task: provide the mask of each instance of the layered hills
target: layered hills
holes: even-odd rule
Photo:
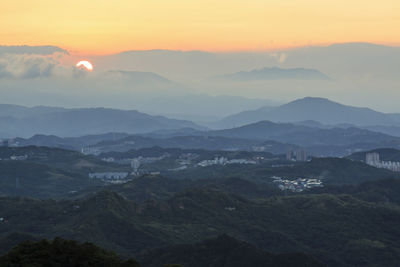
[[[28,137],[37,134],[57,135],[63,137],[70,137],[95,134],[102,134],[112,132],[141,133],[154,131],[164,129],[176,129],[188,127],[199,129],[205,129],[192,122],[183,120],[170,119],[162,116],[153,116],[134,110],[122,110],[102,108],[61,109],[60,108],[40,107],[27,108],[19,106],[8,105],[0,107],[0,127],[2,136],[11,136]]]

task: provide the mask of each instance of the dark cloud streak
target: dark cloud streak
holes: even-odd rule
[[[64,54],[69,55],[68,51],[59,47],[55,46],[28,46],[25,45],[21,46],[0,46],[0,54],[26,54],[47,55],[51,55],[56,53],[60,53]]]

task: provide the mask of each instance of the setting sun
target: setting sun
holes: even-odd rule
[[[92,63],[88,62],[90,61],[82,60],[84,61],[79,61],[76,65],[76,67],[80,68],[84,68],[89,71],[92,71],[93,69],[93,67]]]

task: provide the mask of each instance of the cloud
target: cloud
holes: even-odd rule
[[[27,46],[0,46],[0,78],[29,79],[41,77],[49,77],[55,74],[59,75],[69,72],[70,74],[72,70],[68,70],[63,66],[60,63],[61,58],[69,55],[68,51],[56,46]]]
[[[50,56],[35,55],[21,54],[4,54],[0,56],[0,77],[5,78],[18,78],[27,79],[41,77],[48,77],[52,75],[55,71],[59,63],[54,57]]]
[[[286,53],[272,53],[274,54],[270,54],[270,56],[274,57],[277,61],[279,64],[283,64],[286,60],[288,56]]]

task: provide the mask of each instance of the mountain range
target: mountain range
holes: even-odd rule
[[[269,120],[275,122],[298,122],[310,120],[329,125],[344,124],[349,124],[359,126],[388,125],[398,125],[400,122],[400,114],[389,114],[380,112],[367,108],[363,108],[344,105],[325,98],[309,97],[305,97],[274,108],[268,107],[264,107],[254,110],[245,111],[226,117],[213,125],[219,128],[223,128],[239,126],[264,120]]]
[[[400,138],[380,133],[354,127],[346,128],[337,127],[328,129],[324,129],[288,123],[276,123],[269,121],[258,121],[260,122],[244,125],[244,126],[228,129],[211,131],[207,132],[208,135],[235,138],[266,140],[274,140],[279,142],[290,143],[304,146],[317,145],[346,145],[358,143],[378,143],[386,141],[395,141],[399,142]]]
[[[278,154],[284,154],[289,150],[295,150],[301,148],[305,148],[311,156],[345,156],[352,152],[380,148],[400,148],[400,137],[355,127],[344,128],[340,127],[313,127],[314,123],[295,124],[291,123],[276,123],[269,121],[261,121],[239,127],[221,130],[198,130],[191,128],[160,130],[153,132],[140,134],[112,133],[96,135],[88,135],[80,137],[60,137],[52,135],[36,135],[28,139],[16,138],[10,141],[10,146],[21,146],[34,145],[55,147],[76,150],[89,146],[100,152],[119,151],[126,151],[133,149],[147,148],[156,146],[164,148],[199,149],[214,150],[258,150]]]
[[[20,136],[25,138],[16,138],[13,142],[18,145],[43,145],[78,150],[85,146],[94,146],[103,151],[124,151],[154,146],[167,147],[231,150],[249,150],[262,145],[267,141],[278,142],[270,152],[285,153],[283,145],[306,147],[314,156],[342,156],[357,150],[369,150],[381,147],[390,148],[398,148],[400,144],[400,115],[382,113],[366,108],[347,106],[322,98],[307,97],[276,107],[267,107],[230,116],[214,124],[223,130],[211,130],[190,121],[150,115],[133,110],[120,110],[104,108],[85,108],[75,109],[44,107],[29,108],[15,105],[0,105],[0,137]]]
[[[28,137],[37,134],[57,135],[63,137],[70,137],[94,134],[102,134],[110,132],[142,133],[164,129],[173,129],[186,128],[205,129],[191,121],[171,119],[161,116],[153,116],[134,110],[122,110],[102,108],[60,109],[62,108],[40,107],[36,107],[30,108],[12,105],[0,105],[0,136],[11,136]]]
[[[286,79],[305,80],[326,80],[330,78],[328,76],[315,69],[297,68],[291,68],[285,69],[277,67],[265,67],[261,69],[256,69],[249,71],[242,71],[230,74],[221,75],[214,78],[220,80],[226,80],[239,82],[242,81],[273,80],[282,80]]]

